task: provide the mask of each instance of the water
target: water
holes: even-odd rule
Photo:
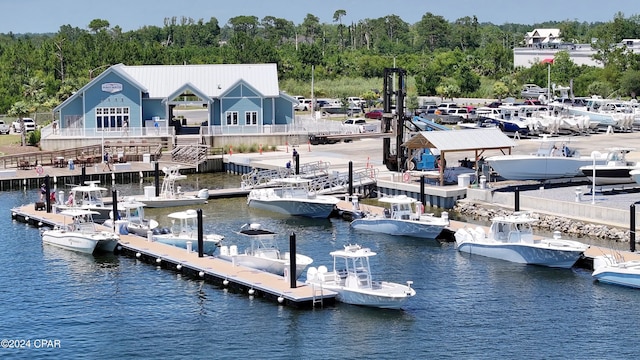
[[[205,215],[205,231],[222,233],[230,242],[238,238],[234,233],[245,223],[257,222],[281,234],[281,246],[287,247],[289,233],[296,232],[299,252],[313,257],[315,266],[332,264],[329,252],[351,242],[367,246],[379,254],[372,259],[372,268],[378,279],[400,282],[413,279],[417,294],[402,311],[371,309],[342,304],[324,309],[298,310],[246,295],[227,292],[209,284],[123,256],[87,256],[42,245],[37,229],[12,221],[8,209],[32,201],[37,194],[35,189],[28,192],[4,192],[0,198],[6,210],[0,218],[0,224],[5,230],[0,258],[4,270],[0,279],[1,338],[31,340],[31,349],[0,349],[0,357],[27,359],[50,358],[266,358],[283,359],[388,358],[630,358],[640,351],[636,339],[640,313],[632,308],[640,299],[640,291],[594,282],[586,269],[563,270],[521,265],[459,253],[451,245],[415,239],[355,232],[342,220],[315,220],[285,217],[247,209],[245,198],[214,200],[202,207]],[[177,209],[148,209],[148,215],[167,225],[163,215]],[[60,340],[58,348],[35,348],[35,339]]]

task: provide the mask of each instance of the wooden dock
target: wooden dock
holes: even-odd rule
[[[289,279],[284,277],[242,266],[211,256],[199,257],[197,252],[189,252],[185,249],[151,241],[139,236],[129,234],[120,236],[117,253],[127,256],[199,279],[212,283],[222,288],[227,288],[233,291],[267,299],[275,301],[279,304],[300,308],[310,308],[335,304],[336,293],[297,281],[295,289],[291,287]],[[38,227],[51,227],[66,223],[64,215],[35,210],[35,205],[31,204],[12,209],[12,219]]]

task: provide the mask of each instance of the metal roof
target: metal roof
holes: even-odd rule
[[[126,75],[144,87],[150,98],[166,98],[187,83],[213,98],[218,97],[232,87],[243,81],[259,92],[265,97],[279,97],[279,90],[277,64],[214,64],[192,65],[152,65],[130,66],[119,64],[111,67],[116,71]]]
[[[465,151],[481,149],[499,149],[515,147],[517,143],[507,136],[498,128],[490,128],[486,129],[455,130],[445,131],[423,131],[418,133],[402,145],[410,149],[427,148],[436,148],[442,151]]]

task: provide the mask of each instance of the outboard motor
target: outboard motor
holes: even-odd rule
[[[198,192],[197,196],[198,198],[205,199],[209,200],[209,193],[208,189],[202,189]]]

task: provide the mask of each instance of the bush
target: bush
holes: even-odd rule
[[[27,141],[29,145],[35,146],[38,145],[39,141],[40,141],[41,137],[40,129],[36,129],[36,130],[29,133],[27,137]]]

